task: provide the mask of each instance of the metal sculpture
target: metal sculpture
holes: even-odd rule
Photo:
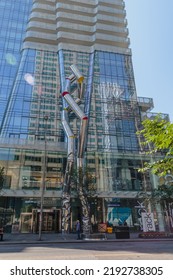
[[[77,166],[78,176],[77,189],[79,197],[82,207],[82,211],[83,233],[87,235],[90,231],[90,227],[89,210],[87,198],[84,191],[83,177],[84,161],[84,147],[85,143],[86,133],[88,118],[80,108],[79,105],[81,102],[83,91],[83,82],[84,78],[75,64],[70,66],[72,73],[66,80],[65,87],[62,94],[63,101],[62,124],[67,138],[68,144],[68,149],[67,162],[65,174],[64,178],[62,200],[62,230],[64,233],[68,233],[70,228],[70,218],[71,214],[70,197],[70,191],[71,179],[75,157],[75,153],[74,149],[75,143],[74,134],[69,126],[68,115],[69,111],[73,111],[77,117],[81,120],[81,122],[78,140],[77,155]],[[76,100],[72,97],[74,81],[77,81],[77,85],[79,89],[79,95]]]

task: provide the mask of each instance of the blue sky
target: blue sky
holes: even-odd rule
[[[153,112],[169,113],[171,122],[173,122],[173,29],[173,0],[125,0],[128,24],[129,34],[131,44],[133,65],[138,96],[148,97],[152,97],[154,101],[154,107]]]

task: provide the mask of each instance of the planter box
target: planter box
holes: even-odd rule
[[[139,236],[141,238],[163,238],[167,237],[167,234],[164,232],[142,232],[144,233],[140,233]]]

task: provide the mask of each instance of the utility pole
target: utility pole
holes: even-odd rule
[[[37,240],[41,241],[42,230],[43,216],[44,197],[45,187],[45,182],[47,170],[47,141],[46,137],[47,129],[47,124],[48,116],[44,116],[45,123],[44,136],[44,152],[42,168],[42,178],[41,189],[40,206],[39,224],[39,239]]]

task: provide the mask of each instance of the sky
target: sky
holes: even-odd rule
[[[169,114],[171,123],[173,120],[173,0],[124,0],[126,9],[130,42],[131,42],[130,47],[132,50],[132,57],[137,93],[138,96],[153,98],[154,104],[154,108],[152,112]]]

